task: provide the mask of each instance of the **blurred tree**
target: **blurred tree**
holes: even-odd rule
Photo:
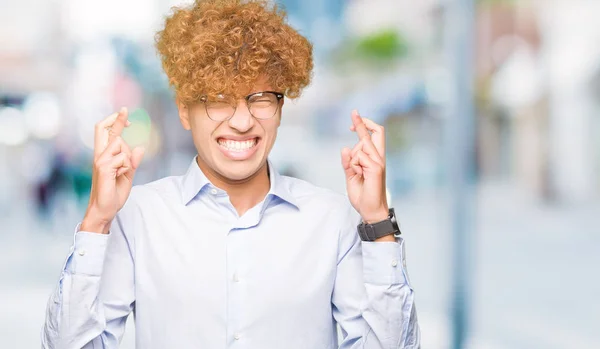
[[[332,54],[332,66],[342,70],[350,69],[358,63],[363,69],[368,67],[381,69],[393,64],[405,58],[409,53],[409,43],[405,36],[396,29],[392,28],[385,28],[378,31],[362,37],[348,39],[342,42]]]

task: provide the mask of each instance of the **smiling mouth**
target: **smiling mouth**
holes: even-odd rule
[[[257,144],[260,138],[256,137],[257,138],[250,139],[243,141],[237,141],[220,138],[219,137],[218,142],[219,146],[230,152],[244,152],[254,148]]]

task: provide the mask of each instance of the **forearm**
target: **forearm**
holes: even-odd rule
[[[57,287],[49,299],[46,312],[46,318],[42,334],[42,348],[83,348],[91,341],[100,336],[104,331],[106,322],[99,297],[100,282],[104,255],[106,247],[107,236],[101,237],[97,234],[87,233],[76,233],[75,243],[62,271],[60,280]],[[106,348],[102,344],[99,348]],[[103,342],[100,337],[100,344]]]
[[[414,293],[409,281],[405,266],[402,241],[400,243],[394,242],[381,243],[377,242],[363,243],[362,247],[363,253],[363,271],[367,301],[363,310],[363,317],[383,347],[391,349],[409,349],[418,348],[420,343],[420,335],[414,300]],[[370,348],[367,339],[364,348]]]

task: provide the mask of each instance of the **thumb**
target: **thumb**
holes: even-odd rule
[[[132,168],[128,170],[125,174],[128,178],[130,182],[133,182],[133,177],[135,173],[141,162],[145,152],[145,149],[142,147],[137,147],[132,150],[131,159],[131,166]]]
[[[344,147],[341,152],[342,165],[347,180],[353,177],[356,173],[352,167],[350,162],[351,160],[351,151],[348,147]]]
[[[141,147],[137,147],[132,150],[131,160],[132,166],[134,171],[138,168],[141,162],[145,152],[145,148]]]

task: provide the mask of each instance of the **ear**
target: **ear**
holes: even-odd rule
[[[182,103],[177,97],[176,102],[178,109],[180,122],[185,130],[189,130],[191,129],[189,117],[189,109],[185,103]]]

